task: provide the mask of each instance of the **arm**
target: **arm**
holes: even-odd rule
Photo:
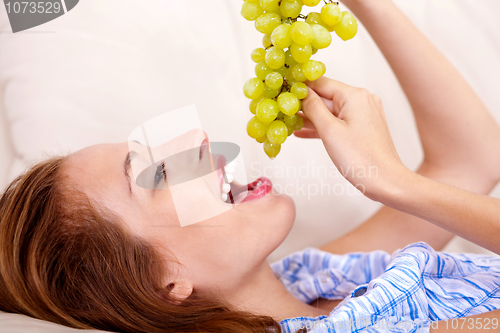
[[[412,106],[425,155],[424,161],[416,173],[426,178],[481,194],[488,194],[494,187],[500,178],[500,154],[491,154],[490,151],[500,151],[500,130],[493,118],[463,78],[439,52],[414,26],[391,1],[385,0],[343,0],[363,23],[384,54],[399,80]],[[416,216],[412,216],[388,207],[384,207],[358,228],[322,247],[323,250],[338,253],[382,249],[389,252],[416,241],[426,241],[434,248],[440,250],[452,239],[453,234]],[[297,136],[308,137],[318,134],[305,131]],[[313,89],[318,84],[312,83]]]
[[[455,234],[467,239],[500,255],[500,245],[499,241],[500,231],[500,199],[490,197],[470,192],[425,178],[402,167],[399,173],[394,175],[390,183],[386,184],[377,194],[378,200],[388,206],[431,222]]]
[[[424,163],[447,168],[456,168],[473,173],[484,172],[495,182],[500,181],[500,154],[491,154],[492,151],[498,151],[500,147],[500,128],[495,120],[463,77],[426,37],[419,31],[391,0],[343,0],[363,23],[391,66],[412,107],[424,152]],[[482,164],[475,161],[487,162]]]
[[[359,188],[362,187],[364,194],[368,197],[400,211],[427,220],[440,227],[462,236],[495,252],[500,253],[500,245],[495,241],[500,233],[500,200],[476,194],[428,179],[410,171],[402,164],[392,142],[385,118],[382,105],[379,98],[365,90],[352,87],[326,78],[312,82],[308,97],[304,101],[303,108],[307,117],[308,127],[313,125],[317,133],[322,140],[331,159],[337,167],[344,168],[351,163],[366,170],[375,167],[378,174],[368,178],[354,173],[346,175],[347,180]],[[331,112],[315,91],[333,102]],[[391,235],[395,238],[399,235]]]

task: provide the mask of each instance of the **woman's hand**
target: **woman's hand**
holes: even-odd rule
[[[348,181],[372,199],[377,200],[379,192],[385,190],[395,172],[405,169],[396,151],[388,128],[380,98],[364,89],[352,87],[330,79],[323,77],[308,84],[310,88],[308,97],[303,100],[304,122],[304,129],[295,133],[296,137],[309,138],[320,138],[333,162]]]
[[[345,5],[352,11],[356,14],[358,14],[358,11],[363,11],[364,9],[368,9],[371,6],[380,6],[385,4],[383,3],[392,3],[392,0],[341,0],[341,2]]]

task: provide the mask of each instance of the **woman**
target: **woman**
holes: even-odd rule
[[[53,159],[37,165],[10,185],[0,199],[0,310],[19,313],[73,327],[126,332],[232,332],[297,331],[303,326],[314,331],[335,331],[335,322],[348,322],[346,331],[370,329],[370,325],[383,320],[394,324],[421,321],[427,331],[431,322],[474,314],[486,318],[500,308],[495,298],[499,264],[494,257],[446,255],[434,252],[427,244],[419,243],[394,251],[416,241],[425,241],[435,249],[441,249],[455,233],[500,253],[495,237],[500,227],[494,218],[500,207],[499,200],[479,195],[489,193],[500,179],[500,157],[494,154],[500,146],[500,129],[464,80],[412,25],[390,0],[344,0],[346,4],[366,26],[392,66],[413,107],[425,154],[424,162],[415,174],[402,165],[391,141],[380,100],[368,92],[326,79],[310,83],[311,91],[304,103],[305,129],[296,135],[303,137],[320,137],[334,163],[339,167],[352,161],[361,166],[378,166],[379,178],[347,180],[365,186],[367,196],[387,205],[358,229],[322,247],[322,251],[310,249],[288,257],[271,267],[265,259],[286,237],[294,221],[294,206],[289,197],[267,194],[259,199],[244,203],[218,217],[183,228],[177,228],[170,192],[143,189],[128,181],[123,168],[128,149],[127,144],[93,146],[66,157]],[[436,290],[427,290],[423,282],[434,282],[430,275],[436,267],[447,268],[445,277],[458,270],[463,278],[453,275],[461,288],[472,288],[467,303],[453,304],[458,312],[424,313],[424,309],[440,310],[440,304],[431,298]],[[382,285],[390,298],[375,301],[380,310],[361,309],[362,302],[380,294]],[[487,284],[489,297],[479,302],[478,282]],[[304,290],[305,285],[320,285],[323,272],[328,289]],[[342,256],[330,254],[380,250],[394,252],[393,256],[380,251]],[[410,271],[417,275],[404,277],[397,272]],[[444,283],[444,296],[454,287]],[[416,286],[415,292],[408,296],[406,287]],[[454,299],[460,301],[463,297],[455,293]],[[442,304],[441,309],[450,308],[450,304]],[[166,223],[171,227],[157,228]]]

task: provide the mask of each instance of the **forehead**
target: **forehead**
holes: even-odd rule
[[[87,193],[93,189],[97,190],[103,187],[111,186],[128,187],[124,174],[124,170],[123,166],[125,158],[128,152],[128,146],[126,142],[119,144],[102,144],[89,147],[76,152],[69,156],[67,160],[66,169],[67,174],[81,186]]]

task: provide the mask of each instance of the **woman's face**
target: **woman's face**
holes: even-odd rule
[[[165,285],[178,281],[187,281],[200,291],[212,291],[216,288],[223,292],[234,292],[242,282],[250,278],[252,272],[264,262],[266,258],[285,238],[292,227],[295,216],[294,202],[287,196],[273,194],[271,190],[265,195],[253,200],[243,202],[216,216],[197,223],[181,227],[168,183],[168,171],[165,189],[151,189],[138,186],[126,162],[129,151],[129,144],[105,144],[89,147],[73,154],[68,158],[65,169],[68,174],[87,195],[120,217],[132,232],[158,245],[168,260],[174,257],[180,264],[170,265],[178,274],[166,278]],[[210,158],[202,143],[205,138],[196,134],[189,134],[185,139],[204,150],[199,158]],[[193,209],[197,209],[196,201],[208,199],[199,197],[208,195],[203,191],[196,191],[186,199],[192,202]],[[177,148],[174,141],[161,148],[166,151],[170,150],[173,155]]]

